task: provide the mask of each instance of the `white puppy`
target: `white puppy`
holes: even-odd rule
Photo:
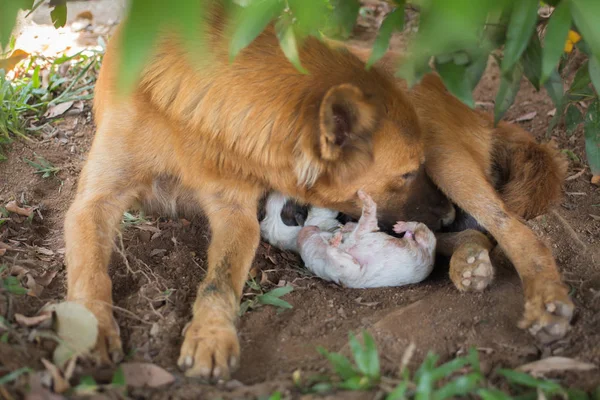
[[[395,233],[404,233],[404,238],[398,238],[379,231],[376,216],[376,203],[365,193],[360,190],[358,194],[363,203],[362,216],[357,223],[348,223],[342,226],[336,219],[338,212],[315,207],[310,209],[304,226],[288,226],[283,223],[281,212],[288,198],[278,193],[272,193],[267,200],[266,209],[266,216],[261,223],[261,235],[273,246],[299,253],[308,269],[321,278],[352,288],[368,288],[390,286],[398,286],[420,282],[430,274],[433,267],[436,242],[435,236],[424,224],[413,222],[398,222],[394,227]]]

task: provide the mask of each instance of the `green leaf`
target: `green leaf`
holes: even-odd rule
[[[486,50],[476,57],[472,63],[467,67],[466,77],[469,81],[471,91],[476,88],[487,67],[489,53]]]
[[[293,291],[293,286],[289,285],[287,285],[272,290],[267,293],[269,295],[275,297],[280,297],[289,293]]]
[[[333,367],[335,372],[338,376],[344,380],[357,376],[357,372],[350,362],[346,357],[341,354],[337,353],[331,353],[321,347],[318,347],[317,350],[320,354],[326,357]]]
[[[113,376],[111,381],[111,385],[118,387],[122,387],[126,386],[126,379],[122,367],[119,366],[116,370]]]
[[[550,76],[543,85],[546,91],[552,100],[555,106],[562,105],[563,101],[564,93],[564,85],[560,75],[556,69],[550,74]]]
[[[352,391],[362,390],[370,388],[371,384],[368,378],[359,376],[355,376],[339,384],[339,388]]]
[[[363,332],[364,347],[352,333],[349,334],[349,342],[355,362],[359,370],[362,374],[374,379],[379,379],[379,358],[374,340],[367,332]]]
[[[519,385],[542,390],[547,393],[557,393],[563,390],[561,386],[557,383],[552,381],[547,380],[537,379],[526,373],[521,372],[513,370],[505,369],[500,369],[496,372],[500,375],[505,377],[511,383]]]
[[[456,358],[438,367],[431,371],[432,379],[435,382],[441,379],[450,377],[453,373],[462,368],[470,363],[468,359],[463,357],[464,358]]]
[[[67,19],[67,8],[66,1],[62,1],[61,3],[56,5],[50,13],[51,18],[54,26],[56,28],[64,27],[66,23]]]
[[[460,100],[471,108],[474,108],[475,105],[472,94],[472,84],[467,75],[467,66],[463,65],[458,65],[451,61],[441,64],[436,61],[435,68],[440,75],[447,89]]]
[[[585,61],[580,67],[576,73],[570,88],[569,89],[569,93],[575,93],[580,91],[584,89],[591,83],[591,79],[589,71],[589,62]]]
[[[363,334],[363,339],[365,350],[364,355],[366,368],[367,372],[366,375],[373,379],[379,379],[380,373],[380,362],[378,353],[375,342],[373,338],[368,332],[364,331]]]
[[[512,400],[511,396],[497,389],[480,389],[476,392],[482,399],[483,400]]]
[[[282,17],[289,16],[294,22],[294,31],[299,38],[303,38],[309,35],[318,36],[320,29],[326,26],[328,13],[328,6],[327,1],[319,0],[287,0],[286,2],[289,7],[289,13],[286,12]]]
[[[34,70],[32,77],[32,86],[35,90],[36,89],[40,87],[40,80],[39,76],[40,72],[40,67],[38,64]]]
[[[556,67],[564,50],[565,43],[571,23],[571,16],[569,8],[569,3],[563,0],[554,10],[549,20],[544,39],[544,45],[542,59],[541,83],[545,82]]]
[[[392,34],[397,31],[401,31],[404,25],[404,1],[402,0],[393,11],[388,14],[382,24],[379,30],[378,35],[373,45],[371,54],[366,64],[367,70],[371,68],[375,63],[381,59],[387,51]]]
[[[281,48],[287,58],[298,71],[304,74],[308,74],[308,71],[301,65],[296,37],[293,24],[285,19],[281,19],[276,25],[276,33]]]
[[[542,51],[541,43],[537,34],[533,34],[521,60],[522,67],[525,75],[535,88],[538,90],[540,89],[541,73]]]
[[[596,91],[596,93],[600,94],[600,63],[597,58],[593,57],[589,59],[589,67],[588,69],[590,78],[594,87]]]
[[[600,16],[600,2],[596,0],[570,0],[569,3],[572,16],[575,23],[582,37],[591,49],[591,53],[597,58],[600,57],[600,25],[598,22],[598,16]]]
[[[398,384],[396,388],[386,396],[385,400],[405,400],[406,398],[406,392],[408,387],[408,383],[407,381],[403,381]]]
[[[566,110],[565,119],[565,124],[567,131],[567,135],[570,136],[580,123],[583,122],[583,115],[579,110],[574,104],[570,104]]]
[[[149,60],[152,53],[153,47],[156,41],[159,27],[166,13],[165,4],[162,0],[131,0],[129,11],[122,30],[120,53],[120,65],[117,85],[120,89],[122,94],[129,93],[137,83],[139,79],[145,63]]]
[[[451,398],[458,396],[464,396],[474,391],[478,387],[478,383],[484,379],[481,374],[473,372],[463,376],[461,376],[450,382],[434,392],[433,396],[433,400],[441,400]]]
[[[502,75],[500,84],[495,101],[494,118],[494,123],[496,126],[511,105],[512,105],[519,90],[522,73],[521,65],[516,65],[509,76]]]
[[[0,378],[0,386],[4,385],[11,382],[15,380],[20,376],[26,373],[30,373],[34,371],[28,367],[22,367],[1,377]]]
[[[4,48],[11,40],[11,34],[16,22],[16,20],[19,9],[27,9],[31,7],[32,0],[2,0],[0,3],[0,48]]]
[[[567,389],[568,399],[571,400],[589,400],[589,398],[588,394],[584,391],[580,389],[574,388],[570,389]]]
[[[430,371],[434,369],[435,365],[439,359],[439,355],[436,354],[430,351],[425,358],[425,359],[421,365],[418,369],[415,374],[415,381],[420,381],[422,375],[426,373],[430,373]]]
[[[229,53],[231,62],[237,56],[239,52],[248,46],[267,26],[274,18],[282,12],[285,6],[285,2],[278,0],[255,0],[246,7],[241,8],[234,19],[236,28],[230,40]]]
[[[585,142],[586,154],[591,171],[593,175],[600,175],[600,100],[596,99],[589,107],[585,117],[584,129],[585,135]]]
[[[269,400],[281,400],[281,392],[277,391],[271,395],[268,399]]]
[[[504,57],[502,61],[501,67],[503,74],[510,74],[513,68],[521,56],[530,40],[531,35],[534,31],[537,17],[538,0],[520,0],[513,3],[513,8],[507,31],[507,36],[504,51]]]
[[[277,297],[272,296],[267,294],[256,297],[258,301],[258,302],[265,305],[272,305],[276,307],[284,308],[285,309],[290,309],[294,307],[289,303]]]
[[[329,0],[330,8],[325,26],[323,28],[322,33],[328,37],[340,39],[347,39],[352,33],[360,8],[360,3],[356,0]]]
[[[6,332],[0,336],[0,343],[8,343],[9,336],[9,332]]]

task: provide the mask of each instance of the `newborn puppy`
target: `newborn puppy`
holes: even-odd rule
[[[413,222],[398,222],[394,227],[395,233],[404,233],[404,238],[398,238],[379,231],[376,214],[376,203],[365,193],[360,190],[358,194],[363,203],[362,215],[357,223],[350,222],[340,227],[340,223],[336,220],[337,212],[314,207],[309,210],[304,227],[285,225],[281,219],[281,212],[287,199],[278,193],[271,194],[266,206],[266,216],[261,223],[261,232],[264,238],[276,247],[295,251],[300,254],[307,268],[323,279],[334,282],[350,288],[368,288],[388,286],[399,286],[422,281],[429,275],[433,267],[436,242],[435,236],[424,224]]]

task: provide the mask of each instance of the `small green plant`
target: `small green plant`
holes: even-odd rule
[[[513,394],[500,390],[489,381],[481,371],[478,353],[475,348],[470,348],[467,355],[458,357],[438,365],[440,356],[430,351],[413,375],[404,365],[399,377],[383,376],[380,371],[379,356],[374,340],[368,332],[363,332],[363,345],[350,333],[349,341],[353,362],[340,353],[330,352],[321,347],[317,348],[318,352],[327,358],[331,365],[334,375],[319,375],[310,377],[303,382],[299,372],[294,373],[294,381],[303,393],[325,393],[337,390],[377,390],[385,392],[385,400],[440,400],[467,396],[490,400],[499,400],[553,398],[559,396],[564,399],[592,399],[595,398],[580,390],[563,388],[559,383],[546,379],[535,378],[526,373],[508,369],[498,369],[493,374],[495,383],[510,386]]]
[[[278,312],[293,308],[291,304],[280,298],[283,296],[293,291],[293,287],[289,285],[277,288],[274,289],[268,292],[264,292],[263,288],[253,279],[246,282],[250,288],[259,293],[245,293],[244,296],[252,297],[251,298],[242,302],[240,306],[239,315],[242,316],[249,310],[255,309],[265,305],[271,305],[278,308]]]
[[[47,160],[45,158],[34,153],[37,162],[32,161],[28,159],[24,158],[24,161],[34,168],[36,174],[42,174],[42,178],[48,178],[52,176],[56,176],[56,175],[60,170],[60,168],[53,165]]]
[[[3,263],[0,267],[0,292],[4,291],[16,295],[22,295],[27,293],[27,289],[22,286],[21,283],[17,277],[8,274],[8,267]]]
[[[22,367],[8,374],[1,377],[0,378],[0,386],[10,383],[14,381],[24,374],[33,372],[33,370],[28,367]]]
[[[363,334],[363,343],[362,345],[352,333],[349,334],[349,342],[354,362],[350,362],[347,357],[339,353],[329,352],[322,347],[318,347],[318,351],[329,360],[339,380],[331,381],[331,387],[340,389],[351,390],[368,390],[376,386],[380,380],[380,366],[379,355],[374,341],[371,335],[365,331]],[[317,387],[317,391],[322,391],[329,388],[321,383],[321,385]]]
[[[136,214],[126,211],[128,212],[124,212],[122,220],[122,225],[126,227],[142,224],[148,222],[145,215],[143,211],[141,211]]]
[[[28,135],[37,135],[53,116],[44,116],[47,110],[62,103],[81,100],[88,100],[93,98],[93,90],[103,54],[102,52],[93,50],[86,50],[70,56],[63,55],[55,58],[45,57],[38,55],[28,57],[18,63],[14,69],[19,72],[11,74],[0,67],[0,146],[10,144],[15,136],[25,140],[31,140]],[[6,159],[5,155],[0,150],[0,160]],[[47,76],[43,79],[42,72],[47,72]],[[69,68],[64,68],[67,63]]]

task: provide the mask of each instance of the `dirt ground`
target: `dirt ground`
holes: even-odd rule
[[[186,220],[171,220],[155,215],[146,217],[150,223],[127,226],[123,232],[124,255],[115,252],[109,267],[114,284],[114,299],[125,350],[131,360],[151,361],[176,375],[176,383],[162,389],[137,389],[129,392],[132,398],[254,398],[272,393],[276,389],[293,392],[292,373],[299,369],[304,376],[325,370],[327,363],[315,350],[318,345],[336,352],[345,349],[349,333],[366,329],[374,335],[381,355],[383,371],[392,375],[396,373],[402,354],[411,341],[416,344],[415,365],[432,349],[446,361],[473,345],[483,349],[480,356],[487,372],[499,367],[514,367],[550,355],[561,355],[600,365],[600,220],[600,188],[591,185],[588,167],[580,176],[566,182],[564,200],[556,209],[529,222],[534,231],[551,246],[577,307],[572,331],[566,339],[547,347],[539,346],[530,335],[515,326],[523,310],[521,285],[517,274],[499,251],[492,253],[497,272],[496,281],[483,293],[460,294],[449,280],[446,260],[439,260],[432,275],[422,283],[398,288],[359,290],[344,289],[312,277],[306,273],[299,258],[261,243],[254,264],[254,273],[266,289],[288,282],[295,290],[283,298],[294,306],[282,312],[268,306],[246,312],[239,321],[239,333],[242,349],[241,366],[229,383],[214,388],[186,378],[176,368],[182,328],[191,316],[191,306],[197,286],[203,276],[209,237],[208,228],[202,217]],[[34,315],[45,303],[65,300],[63,218],[75,192],[77,180],[95,131],[89,101],[79,114],[68,116],[54,124],[59,135],[32,143],[17,140],[10,148],[7,161],[0,163],[0,206],[16,199],[19,204],[37,207],[33,221],[12,215],[10,221],[0,227],[0,240],[18,249],[0,256],[0,263],[25,267],[37,274],[57,270],[57,275],[39,297],[14,296],[11,307],[0,297],[0,313]],[[553,106],[545,91],[538,92],[524,80],[521,91],[505,119],[512,120],[534,112],[533,118],[518,123],[540,140],[544,140]],[[40,357],[51,358],[51,349],[46,342],[0,343],[0,365],[12,370],[25,366],[38,370],[43,369]],[[570,176],[586,166],[582,127],[568,137],[563,126],[557,126],[552,135],[562,149],[570,149],[581,161],[570,161]],[[475,92],[478,106],[491,112],[499,80],[497,69],[491,65]],[[554,374],[565,385],[590,390],[600,384],[600,373],[596,371]],[[36,153],[61,169],[55,177],[42,178],[23,158],[33,159]],[[368,20],[356,32],[355,41],[366,45],[374,36]],[[344,398],[373,398],[375,393],[346,394]],[[28,328],[18,328],[26,339]]]

